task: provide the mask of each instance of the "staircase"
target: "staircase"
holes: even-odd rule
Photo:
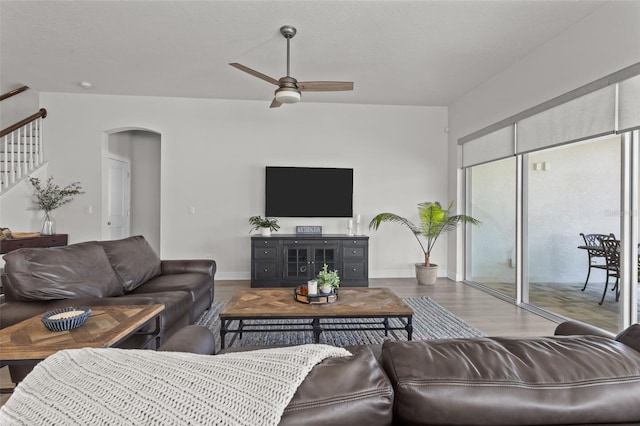
[[[36,113],[0,131],[0,196],[10,188],[28,177],[28,175],[44,163],[42,137],[42,120],[47,116],[47,111],[43,108]],[[24,85],[23,87],[2,95],[0,101],[26,90]]]

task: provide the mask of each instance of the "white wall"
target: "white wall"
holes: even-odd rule
[[[46,134],[46,156],[50,163],[50,172],[61,182],[79,180],[86,192],[56,217],[59,231],[69,233],[71,242],[98,239],[103,237],[103,157],[106,152],[107,133],[117,129],[143,128],[161,135],[161,258],[214,258],[218,263],[218,279],[247,279],[250,274],[249,226],[247,221],[250,216],[264,213],[264,169],[265,165],[340,167],[354,168],[354,213],[361,215],[365,226],[375,214],[388,210],[417,220],[416,204],[428,200],[447,200],[447,142],[446,133],[447,109],[442,107],[401,107],[303,103],[270,111],[267,102],[61,94],[43,93],[40,104],[51,112],[44,123]],[[370,277],[414,276],[413,264],[422,258],[418,244],[407,230],[391,224],[370,235]],[[347,219],[302,219],[282,218],[280,233],[293,233],[296,225],[322,225],[326,233],[346,232]],[[446,272],[446,243],[443,239],[433,256]],[[93,214],[86,213],[88,204],[93,206]],[[191,206],[195,208],[195,214],[188,213]]]
[[[131,235],[144,235],[151,247],[160,252],[161,220],[161,139],[159,134],[142,131],[131,131],[132,156],[131,197]]]
[[[640,1],[615,1],[608,3],[496,76],[459,99],[449,106],[449,199],[463,200],[463,181],[458,162],[459,150],[457,139],[477,130],[610,74],[640,61]],[[462,280],[462,240],[460,235],[452,234],[449,239],[448,262],[450,276]]]

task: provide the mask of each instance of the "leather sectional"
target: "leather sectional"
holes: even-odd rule
[[[387,341],[381,345],[348,347],[354,356],[328,359],[315,366],[300,386],[282,415],[281,425],[539,425],[587,425],[640,424],[640,325],[636,324],[616,336],[578,322],[565,322],[558,326],[554,336],[535,338],[480,338],[421,341]],[[203,326],[190,326],[182,330],[159,349],[213,354],[213,335]],[[252,348],[233,348],[221,352],[228,353]]]

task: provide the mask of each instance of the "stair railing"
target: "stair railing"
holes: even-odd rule
[[[42,120],[46,117],[47,113],[46,109],[42,108],[36,113],[0,131],[0,194],[10,187],[14,185],[36,168],[44,162],[42,140]]]

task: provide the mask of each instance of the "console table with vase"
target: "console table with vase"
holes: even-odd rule
[[[368,236],[350,236],[342,234],[312,235],[281,234],[267,237],[258,235],[251,236],[251,287],[295,287],[315,277],[326,263],[329,270],[338,270],[341,281],[341,287],[368,287]]]

